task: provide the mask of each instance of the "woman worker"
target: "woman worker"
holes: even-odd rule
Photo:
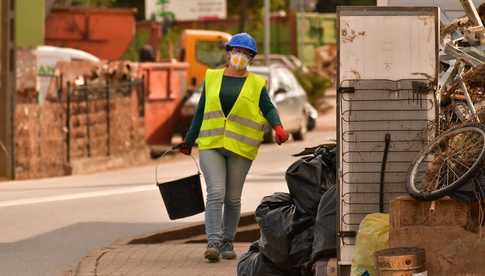
[[[232,245],[240,218],[241,196],[244,182],[252,163],[256,156],[259,147],[263,139],[265,122],[269,123],[275,131],[275,141],[280,144],[288,140],[288,135],[281,123],[277,110],[270,100],[266,87],[266,81],[263,77],[247,71],[247,67],[257,52],[255,40],[248,33],[240,33],[233,36],[226,46],[228,57],[228,63],[226,67],[221,69],[209,69],[206,73],[196,113],[183,143],[177,146],[182,153],[190,155],[192,147],[197,137],[200,162],[206,183],[207,191],[207,198],[205,216],[205,228],[208,238],[208,242],[204,257],[211,262],[219,261],[220,256],[225,259],[237,258]]]

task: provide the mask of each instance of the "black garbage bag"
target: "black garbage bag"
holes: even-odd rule
[[[241,256],[238,263],[237,270],[237,276],[292,276],[279,269],[268,259],[261,253],[257,242],[254,242],[250,247],[249,251]]]
[[[295,209],[295,205],[287,205],[269,211],[263,216],[258,218],[257,220],[260,227],[260,238],[258,242],[261,253],[277,266],[283,269],[287,267],[289,248],[289,232],[290,234]]]
[[[308,216],[301,216],[299,217],[295,215],[295,207],[288,193],[276,193],[270,196],[264,197],[261,203],[256,210],[256,219],[260,227],[260,238],[258,242],[260,252],[274,264],[279,268],[286,271],[294,266],[299,267],[301,263],[300,259],[309,259],[311,254],[311,241],[309,242],[308,234],[300,234],[303,232],[308,232],[310,227],[315,223],[315,218]],[[293,261],[290,261],[290,254],[293,254]],[[301,242],[308,241],[304,244]]]
[[[302,232],[292,235],[290,244],[289,261],[290,266],[289,271],[291,275],[298,276],[312,276],[310,263],[311,263],[312,246],[314,238],[314,227],[313,225],[304,229]]]
[[[262,200],[261,202],[258,206],[255,213],[257,221],[258,220],[260,219],[270,211],[278,208],[284,206],[293,205],[293,202],[290,195],[288,193],[278,192],[269,196],[265,196]]]
[[[337,237],[336,230],[337,218],[336,214],[337,196],[336,185],[328,189],[322,196],[319,205],[314,230],[314,237],[312,247],[311,260],[314,262],[320,259],[335,258],[337,253]]]
[[[330,187],[335,185],[336,179],[336,158],[335,149],[320,148],[312,155],[302,157],[291,165],[286,172],[286,180],[290,194],[295,204],[299,214],[307,215],[312,217],[316,216],[318,206],[322,194]]]

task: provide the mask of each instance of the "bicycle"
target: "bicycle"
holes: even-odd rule
[[[406,184],[406,188],[409,194],[416,199],[432,201],[447,195],[463,186],[482,172],[482,168],[485,162],[485,126],[483,122],[485,112],[477,112],[477,104],[485,102],[485,77],[481,88],[470,91],[471,86],[470,79],[476,72],[485,73],[485,55],[479,51],[461,46],[469,42],[466,34],[470,37],[469,32],[478,33],[479,37],[485,34],[483,25],[477,26],[466,26],[461,30],[465,35],[461,38],[448,42],[444,48],[444,52],[456,60],[449,61],[449,67],[442,75],[439,81],[439,87],[436,93],[438,99],[445,98],[451,100],[438,117],[435,128],[436,136],[431,141],[418,155],[410,167]],[[467,1],[462,1],[465,10],[475,8]]]

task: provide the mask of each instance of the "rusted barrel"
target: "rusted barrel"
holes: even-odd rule
[[[379,276],[403,276],[426,275],[425,262],[426,264],[425,255],[425,250],[421,248],[409,247],[403,247],[399,248],[391,248],[378,251],[375,253],[377,274]]]

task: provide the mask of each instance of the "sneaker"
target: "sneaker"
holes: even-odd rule
[[[223,259],[235,259],[237,256],[234,250],[233,244],[232,241],[224,240],[221,246],[220,247],[220,252]]]
[[[208,243],[207,248],[204,254],[204,257],[210,262],[217,262],[219,261],[220,249],[220,242],[215,241],[211,241],[209,242]]]

